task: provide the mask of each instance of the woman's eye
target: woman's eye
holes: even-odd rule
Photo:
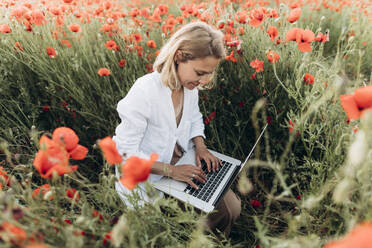
[[[197,73],[197,76],[203,76],[205,74],[199,73],[197,71],[196,75]]]

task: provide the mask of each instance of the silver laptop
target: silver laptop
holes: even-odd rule
[[[198,190],[193,188],[185,182],[174,180],[168,177],[163,177],[158,181],[151,183],[155,188],[165,193],[191,205],[207,213],[213,211],[214,209],[235,180],[238,174],[243,168],[247,161],[250,157],[268,125],[266,124],[260,134],[256,142],[247,157],[243,164],[238,160],[212,150],[208,150],[222,161],[222,165],[218,171],[214,172],[208,172],[206,163],[202,161],[203,166],[202,168],[207,177],[207,180],[204,184],[194,179],[194,183],[198,186]],[[187,164],[191,164],[196,165],[195,154],[194,148],[183,155],[176,165]]]

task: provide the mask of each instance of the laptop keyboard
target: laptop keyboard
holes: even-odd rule
[[[209,202],[215,191],[224,177],[231,167],[232,165],[231,163],[224,161],[222,161],[222,165],[218,171],[214,172],[213,171],[209,172],[208,173],[207,165],[203,159],[202,161],[202,169],[205,173],[207,177],[207,181],[204,184],[194,179],[193,182],[198,186],[198,190],[194,189],[189,184],[184,191],[185,192],[195,197],[204,201]]]

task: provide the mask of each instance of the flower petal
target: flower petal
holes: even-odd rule
[[[340,95],[340,102],[342,107],[350,120],[355,120],[359,119],[360,115],[360,113],[354,98],[354,95]]]
[[[356,103],[359,108],[367,108],[372,107],[372,85],[367,85],[369,86],[362,87],[358,89],[355,90],[354,97]]]
[[[74,149],[77,145],[79,141],[79,139],[75,132],[70,128],[66,127],[57,127],[53,132],[52,137],[53,141],[60,141],[64,142],[67,151],[70,151]]]
[[[310,52],[312,51],[312,47],[311,47],[310,43],[302,42],[303,43],[298,43],[298,46],[297,47],[299,51],[304,52]]]
[[[77,160],[83,160],[86,156],[88,152],[88,148],[85,148],[87,147],[81,145],[77,145],[76,148],[69,152],[72,159]]]

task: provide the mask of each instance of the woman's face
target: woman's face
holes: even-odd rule
[[[186,62],[175,62],[178,64],[177,69],[177,74],[179,79],[184,87],[191,90],[198,86],[199,84],[204,85],[208,83],[212,78],[212,74],[216,68],[220,60],[212,56],[208,56],[208,57],[191,60],[187,60]]]

